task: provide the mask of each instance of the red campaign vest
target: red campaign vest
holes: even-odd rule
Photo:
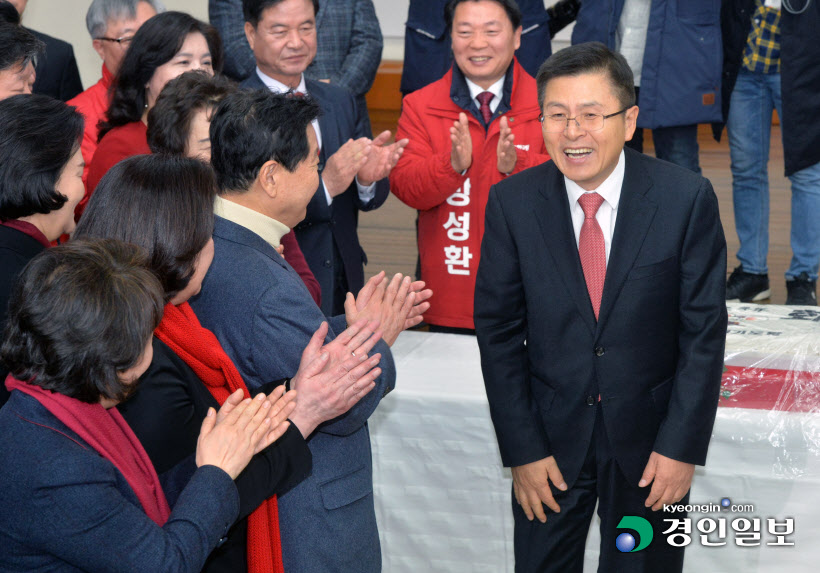
[[[454,171],[450,163],[451,144],[449,129],[464,110],[456,105],[450,98],[452,70],[440,80],[407,96],[403,101],[403,109],[397,130],[397,139],[408,138],[410,142],[390,177],[391,191],[408,206],[419,210],[418,242],[422,278],[434,292],[425,320],[430,324],[460,328],[473,328],[473,304],[476,274],[480,258],[480,247],[484,229],[484,215],[490,187],[505,177],[497,168],[496,150],[500,132],[500,117],[494,118],[487,131],[473,115],[467,113],[473,148],[473,162],[464,177]],[[548,161],[541,130],[535,80],[524,71],[516,61],[514,65],[511,110],[505,113],[514,135],[518,159],[513,173]]]

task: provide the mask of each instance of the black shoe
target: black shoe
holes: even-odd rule
[[[761,275],[743,272],[742,264],[734,269],[727,282],[726,293],[726,300],[734,302],[755,302],[770,298],[771,293],[769,282],[768,274]]]
[[[786,305],[792,305],[817,306],[816,287],[816,281],[809,280],[808,274],[804,272],[797,277],[786,281],[787,293]]]

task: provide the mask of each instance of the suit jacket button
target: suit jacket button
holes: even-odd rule
[[[586,404],[589,406],[593,406],[595,403],[595,398],[591,395],[586,398]]]
[[[605,351],[603,347],[601,346],[597,346],[594,350],[595,355],[599,357],[603,356],[605,353]]]
[[[330,268],[332,264],[330,260],[325,260],[324,262],[324,266]]]

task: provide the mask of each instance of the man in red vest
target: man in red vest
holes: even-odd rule
[[[521,39],[521,12],[513,0],[450,0],[444,12],[451,31],[454,66],[443,78],[405,97],[396,137],[411,141],[390,176],[390,188],[401,201],[420,211],[417,231],[422,278],[436,293],[425,319],[434,331],[473,333],[473,296],[484,224],[484,212],[490,187],[507,176],[548,160],[541,132],[535,82],[513,57]]]

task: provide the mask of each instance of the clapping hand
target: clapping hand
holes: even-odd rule
[[[469,123],[466,114],[462,112],[459,114],[459,118],[450,129],[451,149],[451,165],[455,172],[460,174],[465,171],[471,166],[472,160],[472,142],[469,130]]]
[[[517,154],[514,145],[514,136],[508,122],[507,117],[502,116],[500,120],[500,134],[497,149],[497,167],[499,171],[504,174],[510,174],[514,170],[517,160]]]
[[[352,293],[348,293],[345,305],[346,320],[349,324],[363,317],[381,316],[385,309],[381,308],[389,289],[384,270],[370,279],[355,298]],[[417,325],[423,320],[423,313],[429,309],[430,305],[429,301],[434,291],[425,288],[426,283],[422,281],[410,282],[409,287],[404,295],[398,291],[398,285],[403,282],[401,274],[397,274],[390,283],[396,289],[394,304],[402,296],[406,298],[412,295],[412,303],[399,332]],[[388,337],[392,337],[392,333],[384,340],[390,344]],[[409,281],[409,277],[404,278]]]
[[[218,417],[214,409],[210,407],[202,426],[198,440],[195,459],[197,466],[212,465],[223,470],[234,480],[249,463],[253,455],[269,446],[276,438],[272,431],[271,404],[264,394],[260,394],[255,398],[242,400],[243,390],[237,390],[226,402],[222,409],[227,405],[229,410],[227,414]]]
[[[370,152],[366,162],[358,172],[357,177],[359,184],[367,186],[388,176],[397,163],[410,139],[403,139],[388,145],[387,144],[391,136],[391,132],[387,130],[372,140]]]
[[[368,160],[373,147],[370,138],[363,137],[355,140],[350,139],[339,148],[327,161],[321,176],[325,188],[331,197],[335,197],[345,191]]]
[[[381,373],[381,369],[377,367],[381,357],[380,353],[369,357],[368,353],[379,339],[378,323],[361,320],[343,332],[327,345],[322,346],[329,329],[327,323],[322,323],[303,352],[299,369],[291,382],[299,397],[294,411],[290,418],[304,437],[308,437],[320,423],[334,418],[345,413],[375,387],[375,380]]]

